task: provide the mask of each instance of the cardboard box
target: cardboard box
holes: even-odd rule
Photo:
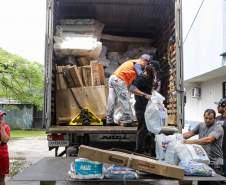
[[[146,157],[129,154],[121,152],[104,150],[92,147],[81,145],[79,149],[79,151],[78,156],[84,158],[95,161],[112,164],[123,166],[125,166],[138,170],[154,174],[172,178],[181,179],[184,177],[184,173],[183,169],[177,166],[157,161]]]
[[[77,99],[82,107],[87,108],[88,108],[101,119],[105,117],[106,113],[107,97],[106,90],[104,85],[100,86],[94,86],[86,87],[72,88],[72,90]],[[56,91],[56,116],[57,124],[63,123],[67,123],[68,122],[76,116],[80,111],[69,89],[61,89]]]

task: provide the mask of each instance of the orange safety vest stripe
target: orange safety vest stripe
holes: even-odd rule
[[[127,86],[131,85],[133,81],[136,77],[137,76],[136,72],[134,68],[134,64],[135,60],[130,60],[125,62],[120,66],[119,66],[113,74],[114,75],[121,79],[125,82]]]

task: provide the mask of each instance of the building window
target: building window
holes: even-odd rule
[[[223,98],[226,98],[226,82],[223,82],[223,89],[222,87],[223,91]]]
[[[222,66],[226,64],[226,56],[225,54],[222,58]]]

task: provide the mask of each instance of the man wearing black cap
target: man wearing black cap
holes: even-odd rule
[[[218,113],[222,114],[221,115],[216,117],[216,123],[222,126],[224,130],[223,144],[222,146],[223,150],[224,164],[224,176],[226,176],[226,99],[221,99],[219,102],[217,107]]]

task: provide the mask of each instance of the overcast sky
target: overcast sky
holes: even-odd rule
[[[36,61],[40,63],[44,63],[44,59],[45,27],[45,0],[0,0],[0,47],[8,51],[23,57],[27,59],[32,61]]]
[[[45,0],[0,0],[0,47],[15,54],[19,55],[32,61],[36,61],[40,63],[44,63],[44,57],[45,21],[46,19],[45,14],[46,9]],[[187,18],[185,20],[183,17],[184,38],[191,24],[200,4],[202,0],[183,0],[183,6],[184,4],[183,13],[185,15],[189,14],[189,16],[183,16]]]

